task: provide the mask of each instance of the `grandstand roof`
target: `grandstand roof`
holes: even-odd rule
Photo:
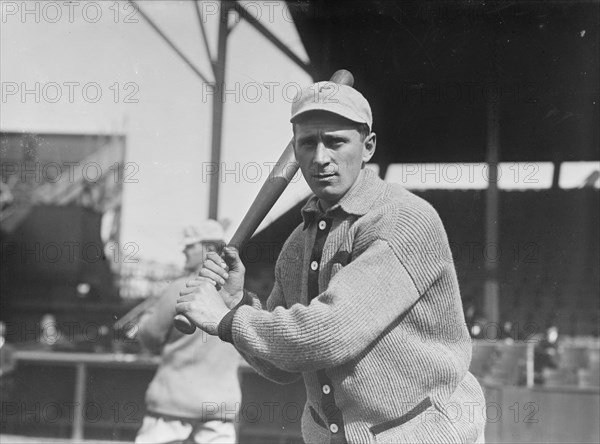
[[[0,230],[10,232],[27,216],[35,205],[65,205],[77,202],[104,212],[121,204],[125,146],[125,136],[119,135],[30,133],[20,132],[1,132],[0,137],[0,149],[2,154],[0,159],[2,188],[0,194],[1,205]]]
[[[487,111],[490,103],[498,102],[500,117],[500,161],[542,161],[599,160],[599,73],[598,52],[600,12],[597,2],[447,2],[315,0],[308,2],[287,1],[310,59],[320,79],[328,78],[336,69],[347,68],[354,74],[357,88],[365,94],[373,106],[375,129],[379,139],[374,161],[381,164],[411,162],[484,162],[486,157]]]

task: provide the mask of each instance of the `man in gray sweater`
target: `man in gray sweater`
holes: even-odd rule
[[[458,283],[447,236],[438,214],[428,203],[398,185],[383,182],[365,166],[375,151],[376,137],[372,130],[372,113],[367,101],[356,89],[322,81],[303,90],[292,108],[295,153],[304,177],[314,194],[302,209],[303,221],[288,238],[276,263],[274,287],[264,310],[255,296],[243,290],[244,268],[235,250],[225,249],[226,267],[218,255],[212,253],[197,278],[187,283],[175,308],[203,330],[232,344],[259,373],[276,382],[289,383],[303,377],[308,397],[302,419],[302,434],[307,443],[359,443],[484,442],[485,402],[480,385],[468,371],[471,355],[471,343],[464,319]]]

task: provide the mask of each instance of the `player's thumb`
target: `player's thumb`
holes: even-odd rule
[[[224,259],[228,266],[231,272],[244,272],[244,267],[239,256],[238,250],[234,247],[228,246],[223,249],[224,255]]]

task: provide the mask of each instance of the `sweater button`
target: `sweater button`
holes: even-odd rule
[[[310,265],[311,270],[315,271],[317,270],[319,265],[317,261],[312,261]]]
[[[323,385],[322,389],[323,393],[327,395],[328,394],[331,392],[331,389],[329,385],[325,384],[326,385]]]
[[[333,423],[334,424],[330,424],[329,428],[331,432],[335,434],[336,433],[337,433],[339,429],[338,428],[337,424]]]
[[[319,229],[321,230],[325,230],[325,229],[327,225],[326,221],[322,220],[321,220],[318,225]]]

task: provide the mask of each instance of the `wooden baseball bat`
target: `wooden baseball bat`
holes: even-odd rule
[[[233,236],[228,244],[241,251],[246,243],[253,234],[288,185],[300,167],[295,158],[292,139],[288,144],[269,175]],[[354,81],[353,74],[342,68],[334,73],[330,81],[342,85],[353,86]],[[174,320],[176,328],[184,334],[193,334],[196,328],[185,316],[178,314]]]

